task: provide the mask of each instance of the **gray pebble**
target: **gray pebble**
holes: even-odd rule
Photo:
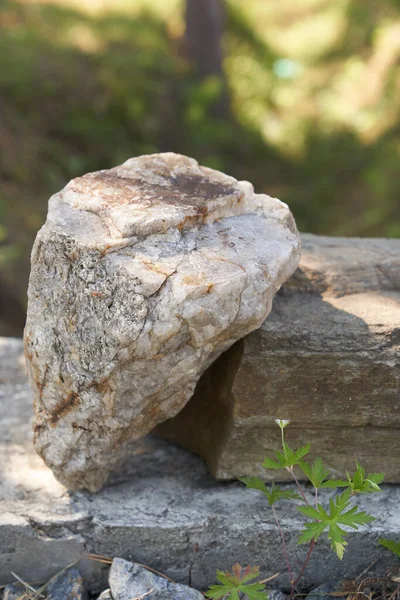
[[[178,584],[173,584],[166,579],[158,576],[137,564],[126,561],[120,558],[114,558],[109,575],[109,583],[113,600],[130,600],[147,594],[144,600],[204,600],[204,596],[200,592],[186,586]]]
[[[25,593],[25,589],[22,584],[10,584],[5,587],[3,594],[3,600],[25,600],[27,597]]]
[[[74,568],[71,568],[52,580],[47,587],[48,600],[87,600],[87,595],[84,588],[83,579],[78,570]]]

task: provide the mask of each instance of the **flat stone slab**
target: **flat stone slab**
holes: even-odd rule
[[[79,568],[95,592],[106,587],[107,566],[85,559],[87,553],[121,557],[150,566],[166,574],[178,583],[188,584],[190,575],[193,587],[204,589],[215,581],[215,569],[230,569],[235,562],[260,565],[264,577],[284,569],[279,536],[270,511],[260,494],[244,489],[243,484],[215,482],[200,458],[165,441],[149,437],[132,447],[132,456],[103,490],[96,494],[85,492],[68,493],[33,450],[31,431],[32,395],[24,370],[22,340],[1,338],[0,345],[0,586],[12,582],[11,570],[32,583],[47,580],[63,567],[80,558]],[[383,493],[360,498],[360,505],[378,519],[350,536],[348,550],[342,563],[335,557],[325,542],[318,543],[318,550],[312,558],[305,584],[315,584],[344,577],[355,577],[374,561],[378,561],[369,572],[373,575],[397,564],[397,560],[376,543],[380,536],[398,539],[400,528],[400,486],[385,486]],[[302,524],[300,515],[283,503],[278,508],[290,553],[298,563],[305,558],[306,547],[296,545],[297,536]],[[278,585],[287,583],[287,576],[283,573],[274,583]]]

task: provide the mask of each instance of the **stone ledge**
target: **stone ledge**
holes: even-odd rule
[[[234,562],[258,564],[266,576],[283,569],[279,537],[270,512],[259,493],[246,490],[238,483],[218,483],[208,473],[200,458],[167,442],[149,437],[133,447],[131,458],[102,491],[96,494],[84,492],[69,494],[33,450],[31,438],[31,393],[23,368],[22,341],[4,337],[0,342],[0,521],[0,585],[12,582],[11,570],[30,581],[43,581],[74,560],[81,558],[80,569],[90,583],[93,591],[98,591],[105,582],[106,569],[84,558],[87,552],[122,557],[147,564],[167,574],[177,582],[187,583],[190,570],[193,586],[201,590],[214,581],[216,568],[229,569]],[[383,493],[362,498],[362,508],[378,517],[374,523],[349,536],[349,550],[342,563],[333,556],[327,544],[321,542],[319,550],[312,559],[305,584],[356,576],[374,560],[379,559],[369,573],[383,572],[386,568],[396,565],[396,560],[376,544],[380,536],[397,538],[400,527],[400,486],[385,486]],[[283,504],[279,510],[291,555],[301,562],[307,548],[295,544],[302,521]],[[283,575],[274,582],[279,585],[287,581]]]
[[[288,443],[296,447],[313,440],[312,451],[338,476],[343,477],[356,457],[370,473],[385,469],[387,482],[400,484],[400,239],[339,238],[302,234],[302,257],[298,269],[275,296],[271,313],[260,328],[243,338],[219,358],[203,375],[191,400],[176,416],[160,425],[157,431],[160,435],[203,456],[215,478],[227,480],[249,475],[278,476],[259,468],[264,458],[281,445],[272,419],[279,417],[293,421],[286,434]]]

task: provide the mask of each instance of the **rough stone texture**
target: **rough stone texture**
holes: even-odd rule
[[[306,600],[332,600],[333,597],[332,594],[338,593],[340,594],[342,587],[340,580],[339,582],[335,582],[325,583],[315,588],[307,595]],[[348,597],[347,595],[343,597]]]
[[[21,584],[10,584],[5,587],[3,594],[3,600],[27,600],[25,593],[25,587]]]
[[[284,593],[278,589],[270,588],[265,588],[265,590],[268,596],[268,600],[289,600],[290,596]]]
[[[292,419],[292,424],[286,429],[288,442],[298,446],[311,441],[313,453],[322,456],[329,467],[340,476],[353,467],[356,456],[369,471],[386,471],[386,482],[400,482],[400,240],[321,237],[307,234],[302,236],[302,257],[299,268],[275,298],[272,312],[261,328],[236,344],[208,370],[198,384],[195,395],[179,415],[159,428],[159,433],[198,453],[205,458],[213,474],[222,479],[262,473],[259,464],[281,444],[279,432],[273,421],[275,417]],[[276,472],[265,471],[266,477],[276,477]]]
[[[166,579],[155,574],[135,563],[130,562],[120,558],[115,558],[110,569],[109,578],[109,582],[111,593],[113,600],[131,600],[135,598],[139,598],[145,595],[148,600],[204,600],[204,596],[199,591],[184,585],[172,583]]]
[[[84,587],[84,583],[82,577],[77,569],[72,568],[51,580],[46,588],[45,592],[47,600],[87,600],[88,597]],[[3,600],[31,600],[34,594],[28,592],[25,586],[20,583],[6,585],[3,595]],[[33,588],[39,590],[40,585]],[[44,592],[42,592],[40,598],[44,597]]]
[[[87,600],[87,594],[85,588],[83,579],[79,571],[75,568],[71,568],[61,574],[50,582],[46,589],[47,594],[51,600]]]
[[[179,412],[189,399],[201,374],[221,353],[246,334],[260,326],[269,313],[275,293],[297,267],[301,247],[294,220],[287,206],[276,199],[254,193],[252,185],[204,167],[186,157],[169,153],[131,159],[119,167],[76,178],[50,200],[47,222],[38,234],[33,250],[25,340],[31,380],[35,390],[35,447],[58,478],[71,489],[82,488],[96,490],[104,483],[110,470],[125,456],[128,443],[143,436],[159,423]]]
[[[163,440],[148,438],[134,445],[131,457],[105,488],[96,494],[85,492],[68,493],[34,451],[31,437],[32,393],[23,370],[22,344],[20,340],[2,339],[0,345],[0,586],[13,582],[12,571],[28,581],[45,582],[74,560],[82,558],[77,567],[96,594],[107,587],[107,567],[84,558],[87,552],[123,558],[147,565],[165,574],[178,583],[188,584],[190,572],[192,584],[196,589],[204,590],[215,581],[215,569],[229,570],[235,562],[260,565],[263,578],[284,569],[279,535],[271,513],[260,493],[243,488],[243,484],[215,482],[200,458]],[[336,581],[357,576],[376,559],[380,559],[370,571],[371,575],[381,573],[390,566],[398,566],[398,559],[376,543],[379,537],[398,539],[400,528],[400,486],[386,486],[383,493],[360,498],[362,508],[377,517],[376,521],[348,536],[349,546],[343,562],[335,558],[327,543],[318,541],[318,551],[312,557],[305,585],[317,585],[327,579]],[[305,558],[306,547],[297,545],[296,540],[302,524],[301,515],[286,502],[276,506],[287,540],[288,547],[296,566]],[[278,587],[289,583],[284,573],[272,583]],[[321,498],[324,502],[331,494],[328,490]]]
[[[113,600],[110,589],[109,588],[105,590],[104,590],[97,599],[98,600]]]

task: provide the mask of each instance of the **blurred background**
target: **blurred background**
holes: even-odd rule
[[[21,335],[24,320],[30,249],[35,235],[44,220],[49,196],[64,186],[68,180],[89,171],[112,167],[133,155],[173,150],[196,158],[199,162],[252,182],[258,191],[279,197],[290,205],[301,231],[344,236],[400,236],[400,0],[0,0],[0,335]]]

